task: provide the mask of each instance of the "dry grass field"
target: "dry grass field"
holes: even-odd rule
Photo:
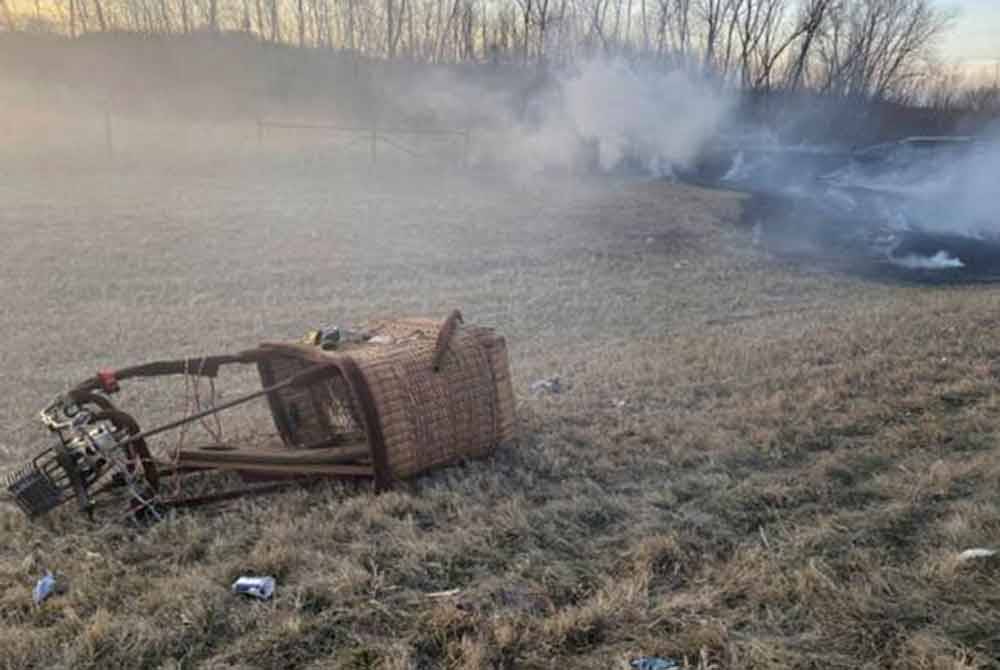
[[[750,229],[738,224],[742,197],[649,180],[548,178],[534,179],[388,165],[379,169],[264,152],[212,161],[5,163],[0,168],[0,381],[0,464],[11,467],[45,442],[35,413],[55,394],[101,367],[247,347],[265,339],[299,338],[310,327],[390,315],[442,315],[459,306],[469,321],[494,326],[508,337],[523,437],[491,460],[450,468],[379,496],[354,487],[330,485],[175,514],[144,532],[114,521],[89,525],[68,508],[32,525],[11,505],[0,505],[0,668],[403,668],[624,669],[639,655],[667,656],[695,669],[968,669],[1000,666],[1000,561],[957,561],[960,550],[1000,545],[998,291],[992,286],[931,287],[879,282],[787,264],[752,243]],[[183,396],[152,390],[122,399],[145,421],[183,409]],[[238,599],[228,586],[240,574],[274,574],[278,595],[267,604]],[[30,590],[45,568],[57,572],[66,590],[36,608]],[[567,388],[560,395],[530,395],[530,382],[556,374]]]

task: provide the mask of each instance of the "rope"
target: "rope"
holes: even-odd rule
[[[223,432],[220,415],[216,413],[201,417],[199,422],[216,443],[222,443],[223,439],[222,434]],[[192,384],[195,407],[200,414],[203,410],[200,393],[200,379],[195,378]],[[215,401],[216,393],[214,381],[214,377],[210,377],[210,395],[208,405],[210,408],[215,409]],[[213,427],[207,422],[211,416],[216,425]],[[198,377],[202,375],[202,370],[199,370]]]

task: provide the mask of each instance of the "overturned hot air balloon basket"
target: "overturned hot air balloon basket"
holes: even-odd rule
[[[128,516],[156,515],[171,507],[190,506],[275,490],[323,478],[370,481],[378,492],[425,472],[468,459],[484,457],[515,437],[515,410],[505,338],[488,328],[464,324],[457,309],[443,321],[419,317],[371,322],[352,340],[332,343],[317,336],[297,343],[269,342],[239,353],[155,362],[99,373],[60,396],[40,414],[42,421],[55,437],[51,446],[5,477],[3,484],[9,497],[30,517],[38,517],[71,500],[87,515],[126,496]],[[180,375],[209,380],[215,400],[168,423],[147,429],[112,400],[127,380]],[[223,439],[188,445],[184,439],[165,439],[167,457],[154,457],[150,447],[159,436],[188,431],[194,423],[220,426],[223,413],[246,412],[255,403],[263,408],[271,439],[237,443]],[[262,387],[224,401],[214,391],[221,369],[255,365]],[[200,488],[195,496],[183,481],[217,471],[238,472],[244,485],[224,490]]]

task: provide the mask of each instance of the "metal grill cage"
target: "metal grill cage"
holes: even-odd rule
[[[60,461],[60,455],[53,449],[49,448],[18,470],[11,473],[5,479],[5,487],[18,506],[31,518],[45,514],[76,495],[71,476]]]

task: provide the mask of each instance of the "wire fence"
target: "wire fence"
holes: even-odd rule
[[[353,146],[367,141],[369,160],[372,165],[377,165],[380,146],[385,146],[415,158],[429,157],[427,153],[404,143],[406,137],[433,137],[451,139],[461,143],[460,161],[462,166],[468,166],[472,136],[471,129],[423,128],[395,126],[380,126],[376,123],[366,126],[356,126],[335,124],[288,122],[257,119],[257,139],[259,147],[264,147],[267,131],[296,130],[314,131],[346,135],[350,138],[344,147]]]
[[[167,159],[185,160],[238,158],[247,161],[265,155],[287,158],[302,157],[340,160],[355,165],[359,163],[398,165],[401,157],[414,166],[430,163],[440,166],[450,165],[464,168],[470,165],[474,132],[469,128],[442,128],[371,123],[332,123],[260,118],[217,122],[161,119],[117,115],[106,108],[92,113],[35,115],[29,124],[8,124],[12,128],[21,126],[17,132],[0,130],[0,159],[91,161],[131,164]]]

